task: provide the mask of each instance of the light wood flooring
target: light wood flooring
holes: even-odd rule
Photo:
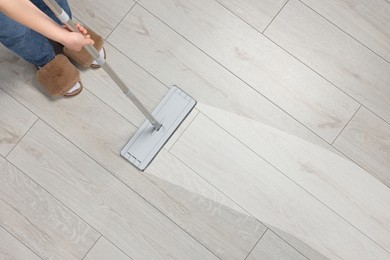
[[[34,78],[35,68],[0,46],[0,259],[87,259],[91,260],[132,259],[239,259],[390,259],[390,2],[383,0],[112,0],[70,0],[74,17],[106,38],[107,61],[151,111],[173,84],[177,85],[197,99],[198,105],[147,170],[141,174],[119,155],[120,150],[145,119],[103,70],[82,70],[84,91],[75,98],[49,99]]]

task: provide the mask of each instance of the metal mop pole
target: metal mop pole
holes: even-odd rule
[[[129,98],[145,116],[150,122],[154,126],[155,130],[159,130],[162,124],[155,119],[155,118],[145,107],[133,93],[125,84],[107,62],[105,62],[104,57],[101,57],[96,49],[93,45],[88,45],[84,47],[93,58],[107,73],[116,83]],[[78,32],[76,24],[72,21],[68,15],[58,4],[55,0],[43,0],[45,3],[53,12],[63,24],[73,31]]]

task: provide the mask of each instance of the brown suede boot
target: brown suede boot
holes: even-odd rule
[[[37,79],[45,89],[51,96],[71,96],[76,95],[81,92],[82,86],[80,80],[80,73],[76,67],[70,62],[66,56],[59,54],[51,61],[43,67],[38,70],[36,74]],[[72,89],[78,83],[80,83],[80,88],[70,93],[68,91]]]
[[[101,67],[98,65],[92,64],[94,60],[90,54],[83,47],[81,51],[79,51],[79,52],[71,50],[64,46],[63,50],[65,55],[70,59],[83,68],[88,68],[90,67],[97,68]],[[99,35],[89,28],[85,27],[92,40],[94,41],[94,46],[97,50],[99,52],[103,49],[104,55],[104,59],[105,57],[105,52],[103,48],[104,42],[104,39]]]

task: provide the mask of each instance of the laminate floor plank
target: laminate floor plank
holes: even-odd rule
[[[99,240],[83,259],[84,260],[106,260],[110,259],[119,260],[128,260],[132,259],[130,258],[124,253],[104,237],[101,237]]]
[[[303,260],[308,259],[302,255],[271,231],[267,230],[267,231],[251,253],[246,260],[267,259],[274,259],[295,260]]]
[[[9,260],[19,260],[23,259],[30,260],[39,260],[42,258],[40,258],[33,252],[24,245],[18,240],[10,234],[4,229],[0,226],[0,259]]]
[[[265,231],[265,226],[220,192],[165,150],[162,150],[151,166],[147,169],[148,179],[158,187],[166,192],[166,195],[174,199],[175,203],[165,203],[158,197],[150,198],[152,203],[156,205],[165,205],[160,210],[175,219],[179,225],[184,227],[195,237],[213,251],[216,255],[222,259],[244,259],[245,257]]]
[[[28,130],[34,123],[38,118],[34,115],[15,100],[6,93],[0,89],[0,102],[1,106],[0,121],[0,156],[5,157],[19,141]],[[3,70],[4,63],[0,60],[0,70]]]
[[[214,255],[196,241],[142,198],[132,191],[125,185],[43,122],[39,121],[12,152],[8,159],[19,167],[90,224],[97,230],[134,259],[217,259]]]
[[[42,258],[45,259],[81,259],[88,251],[96,241],[100,235],[86,223],[62,204],[61,204],[51,195],[12,165],[4,159],[0,158],[0,224]]]
[[[378,259],[388,259],[390,254],[360,231],[342,218],[299,186],[252,151],[205,116],[198,116],[170,151],[192,169],[266,225],[274,226],[294,236],[329,258]]]
[[[272,232],[281,238],[289,245],[292,247],[302,255],[308,259],[324,260],[328,260],[331,259],[327,257],[322,254],[316,250],[315,251],[312,247],[305,243],[301,240],[297,239],[294,235],[287,233],[274,226],[269,226],[267,227],[272,228]]]
[[[69,3],[74,16],[80,21],[84,24],[91,28],[96,32],[100,34],[105,39],[112,31],[131,8],[134,5],[135,1],[131,0],[115,0],[111,1],[95,0],[87,0],[81,1],[73,0],[69,0]]]
[[[288,0],[276,0],[278,1],[270,0],[257,1],[255,0],[243,0],[239,1],[233,0],[216,0],[221,4],[242,19],[255,28],[261,32],[264,31],[283,6]]]
[[[168,27],[140,6],[135,6],[128,15],[108,39],[112,45],[145,69],[166,86],[177,85],[191,95],[200,103],[211,105],[231,112],[245,116],[283,130],[324,147],[329,147],[328,144],[294,119],[221,66]],[[114,107],[116,101],[120,98],[111,98],[110,105]],[[117,95],[124,96],[118,90]],[[119,56],[124,61],[126,56]],[[156,84],[149,84],[153,89]],[[121,114],[128,112],[122,109]],[[150,88],[146,84],[144,88]]]
[[[341,1],[335,0],[326,1],[316,0],[300,0],[325,17],[327,19],[361,42],[369,48],[385,59],[390,63],[390,33],[389,29],[390,25],[390,5],[389,1],[377,0],[345,0]]]
[[[224,66],[252,87],[302,123],[328,141],[333,141],[356,111],[359,105],[355,101],[289,54],[216,2],[204,0],[193,1],[175,0],[142,0],[140,4],[192,43]],[[117,41],[113,42],[111,36],[107,39],[118,48],[127,48],[129,41],[120,35]],[[123,20],[120,26],[126,26]],[[145,33],[141,28],[138,33]],[[129,21],[125,17],[124,21]]]
[[[200,104],[198,109],[245,145],[272,165],[281,172],[368,236],[390,252],[390,212],[388,206],[390,202],[390,189],[352,161],[304,140],[250,119]]]
[[[264,33],[273,40],[337,86],[366,107],[390,123],[390,64],[379,57],[362,45],[350,37],[306,6],[297,0],[291,0]]]
[[[110,108],[86,89],[77,98],[53,101],[47,98],[36,88],[28,87],[35,84],[32,79],[21,81],[16,77],[10,77],[6,84],[2,87],[14,97],[24,104],[47,123],[97,162],[104,167],[183,228],[204,245],[216,254],[224,255],[226,258],[246,255],[254,245],[265,229],[263,225],[252,217],[248,217],[246,213],[238,214],[228,206],[219,211],[210,210],[204,207],[206,201],[212,206],[218,208],[222,207],[219,202],[215,202],[214,198],[206,200],[201,196],[192,193],[187,194],[185,189],[179,189],[174,185],[170,185],[167,181],[165,186],[157,186],[158,177],[151,177],[157,173],[165,180],[167,176],[172,176],[170,164],[181,165],[172,157],[162,161],[159,167],[152,171],[148,169],[144,175],[140,174],[135,168],[120,156],[119,152],[135,131],[135,127],[122,116]],[[187,176],[187,182],[196,184],[200,182],[199,186],[205,185],[193,174],[184,174],[190,172],[188,168],[181,166],[183,176]],[[84,79],[90,75],[99,76],[97,71],[83,73]],[[129,115],[140,112],[133,110],[128,110]],[[176,199],[177,194],[182,194],[180,198]],[[182,211],[174,210],[181,207]],[[203,223],[197,219],[204,219]],[[226,197],[223,201],[229,201]],[[10,68],[14,64],[9,64]],[[124,106],[121,111],[125,111]],[[115,102],[114,98],[111,102]]]
[[[361,108],[344,130],[334,144],[334,146],[356,162],[390,188],[390,125],[379,118],[371,112],[364,108]]]

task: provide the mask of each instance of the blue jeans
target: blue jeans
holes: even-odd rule
[[[55,55],[54,48],[48,39],[42,35],[15,21],[0,12],[0,42],[9,49],[27,61],[37,66],[41,67],[54,59]],[[46,5],[42,0],[31,0],[31,2],[52,19],[61,25],[61,23],[50,9]],[[67,0],[56,0],[58,4],[62,7],[67,14],[71,17],[71,12]]]

